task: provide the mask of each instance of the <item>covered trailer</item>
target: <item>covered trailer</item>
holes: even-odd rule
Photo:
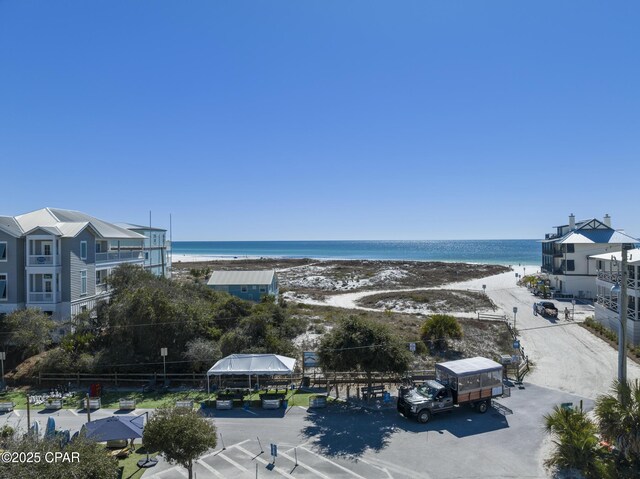
[[[503,365],[489,359],[481,357],[464,359],[436,364],[436,380],[431,380],[421,385],[409,388],[401,388],[397,405],[397,410],[407,417],[415,417],[420,422],[424,423],[428,422],[432,415],[450,410],[463,404],[468,404],[476,408],[481,413],[486,412],[490,406],[492,397],[503,396]]]

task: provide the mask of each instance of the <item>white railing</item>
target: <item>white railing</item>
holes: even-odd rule
[[[28,266],[43,266],[60,265],[60,257],[51,255],[28,255]]]
[[[598,295],[596,299],[596,303],[614,312],[618,312],[618,302],[617,298],[608,296]],[[628,319],[636,320],[636,312],[634,308],[627,307],[627,315]]]
[[[29,292],[28,297],[29,295],[29,303],[54,303],[58,302],[58,297],[57,293],[51,292]]]
[[[615,284],[619,284],[621,279],[621,273],[615,272],[599,271],[597,277],[600,280]],[[639,284],[638,280],[631,278],[627,278],[627,287],[634,289],[639,289]]]
[[[97,294],[104,293],[106,293],[108,290],[108,285],[105,283],[101,283],[103,284],[96,284],[95,288]]]
[[[96,263],[103,262],[122,261],[126,261],[139,260],[143,258],[143,251],[111,251],[113,252],[96,253]]]

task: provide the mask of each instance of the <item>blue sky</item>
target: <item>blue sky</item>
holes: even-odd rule
[[[0,0],[0,186],[3,198],[0,214],[17,214],[48,206],[81,210],[107,220],[146,223],[151,209],[155,224],[166,226],[172,213],[175,240],[372,239],[471,239],[540,237],[573,212],[580,219],[611,214],[614,226],[640,236],[637,181],[640,171],[640,2],[544,1],[239,1],[62,1]]]

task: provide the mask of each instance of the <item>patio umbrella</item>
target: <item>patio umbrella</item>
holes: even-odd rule
[[[112,416],[87,423],[83,427],[86,433],[86,437],[97,442],[103,442],[117,440],[141,438],[143,434],[143,428],[139,418],[128,416]]]

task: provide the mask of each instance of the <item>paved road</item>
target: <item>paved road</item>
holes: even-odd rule
[[[593,306],[576,304],[574,320],[565,321],[562,312],[565,307],[572,309],[571,301],[554,301],[561,312],[558,320],[533,315],[533,303],[541,300],[534,296],[525,288],[516,285],[515,272],[523,273],[523,268],[515,268],[514,272],[506,273],[479,280],[453,284],[446,286],[452,288],[463,288],[478,289],[485,283],[487,293],[499,308],[499,312],[513,318],[513,307],[518,306],[516,326],[526,353],[536,366],[526,380],[538,385],[557,389],[593,399],[609,390],[612,380],[617,378],[617,352],[610,345],[579,325],[588,316],[594,316]],[[628,359],[628,378],[640,378],[640,367],[634,362]],[[527,265],[527,269],[531,274],[535,268]]]

